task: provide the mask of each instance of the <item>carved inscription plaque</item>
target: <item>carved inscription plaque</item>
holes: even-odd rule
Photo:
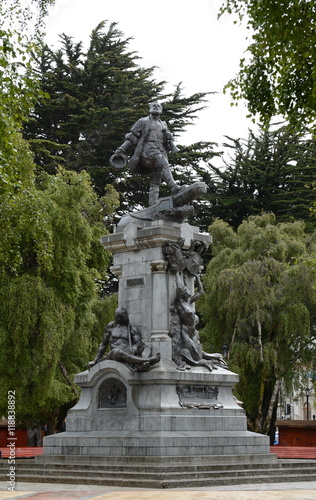
[[[108,378],[100,385],[98,399],[98,408],[125,408],[127,405],[127,393],[125,384],[121,380],[114,378]]]
[[[202,386],[197,385],[197,386],[192,385],[180,386],[180,384],[177,388],[179,399],[180,406],[185,407],[192,408],[196,407],[201,409],[218,408],[222,408],[223,406],[218,400],[218,394],[219,392],[218,387]]]
[[[144,285],[144,278],[134,278],[130,279],[127,279],[126,281],[126,285],[129,287],[141,286]]]

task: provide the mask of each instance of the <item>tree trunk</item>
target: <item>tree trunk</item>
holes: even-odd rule
[[[42,446],[41,426],[39,426],[35,428],[27,428],[27,446],[34,447]]]
[[[260,392],[258,404],[258,414],[257,418],[255,422],[255,432],[259,432],[262,433],[263,431],[263,421],[262,423],[263,409],[264,392],[265,388],[265,370],[262,362],[261,367],[261,373]]]
[[[262,326],[260,321],[257,316],[256,321],[257,321],[258,333],[258,340],[260,352],[260,362],[263,363],[263,353],[262,336]]]
[[[57,415],[56,411],[49,414],[46,422],[45,431],[45,435],[50,435],[55,433],[56,421]]]
[[[265,382],[265,372],[263,352],[262,337],[262,326],[260,321],[258,317],[258,310],[257,312],[256,319],[258,331],[258,340],[260,356],[261,379],[260,386],[260,392],[258,406],[258,414],[257,418],[255,422],[255,428],[256,432],[262,432],[263,424],[263,404],[264,400]]]
[[[227,359],[229,359],[229,356],[233,346],[235,339],[235,338],[237,331],[237,326],[239,321],[239,317],[241,317],[238,315],[237,319],[234,326],[233,333],[231,341],[231,343],[228,350]]]
[[[69,386],[70,386],[72,391],[78,399],[80,395],[77,389],[77,388],[73,382],[70,378],[66,369],[61,360],[59,360],[58,363],[62,373]]]
[[[264,433],[268,433],[269,432],[272,415],[274,406],[276,402],[281,383],[281,381],[278,377],[275,382],[273,392],[272,392],[269,404],[267,415],[263,424],[263,429]]]

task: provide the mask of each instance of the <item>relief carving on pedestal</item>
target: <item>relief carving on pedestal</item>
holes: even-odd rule
[[[223,406],[218,400],[218,394],[219,392],[218,387],[203,386],[197,385],[189,385],[183,386],[177,385],[177,394],[178,392],[180,406],[190,408],[208,409],[212,408],[216,409],[223,408]]]
[[[127,405],[127,393],[125,384],[121,380],[114,378],[108,378],[102,383],[99,389],[98,396],[98,408],[125,408]]]

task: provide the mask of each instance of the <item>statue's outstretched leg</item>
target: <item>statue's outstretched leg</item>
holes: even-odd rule
[[[213,366],[216,365],[221,367],[222,368],[229,370],[227,363],[225,361],[220,353],[216,353],[210,354],[203,351],[202,352],[202,358],[206,360],[210,360],[212,362]]]
[[[192,358],[191,354],[187,355],[185,351],[187,350],[184,350],[181,352],[182,358],[188,365],[195,366],[202,366],[206,367],[209,371],[213,371],[213,369],[217,369],[217,365],[216,367],[212,362],[212,361],[205,359],[198,359],[196,360]]]
[[[164,164],[161,174],[162,174],[162,178],[170,189],[172,194],[176,194],[178,192],[182,189],[183,189],[183,186],[179,186],[175,181],[171,172],[170,168],[168,164],[166,164],[165,166]]]
[[[160,359],[160,353],[158,353],[154,356],[147,358],[142,358],[131,354],[125,353],[121,353],[119,357],[121,362],[126,362],[132,364],[140,364],[149,363],[149,365],[152,365],[158,363]]]
[[[167,185],[170,189],[172,194],[178,193],[183,187],[179,186],[175,181],[172,174],[168,160],[161,154],[157,154],[153,159],[151,178],[152,182],[154,182],[153,178],[159,171],[160,183],[162,179]]]
[[[159,162],[160,161],[154,161],[153,166],[152,164],[152,169],[149,176],[150,180],[149,199],[149,206],[153,205],[158,201],[159,197],[159,190],[161,182],[161,168],[162,168]]]

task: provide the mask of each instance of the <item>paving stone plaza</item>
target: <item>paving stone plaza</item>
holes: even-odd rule
[[[17,485],[17,492],[7,492],[5,483],[0,483],[0,500],[20,500],[24,499],[33,500],[114,500],[183,500],[184,497],[187,500],[303,500],[316,500],[316,482],[287,483],[252,485],[240,485],[237,490],[233,487],[211,487],[195,489],[159,490],[145,490],[109,487],[103,488],[96,486],[41,484],[22,483]]]

